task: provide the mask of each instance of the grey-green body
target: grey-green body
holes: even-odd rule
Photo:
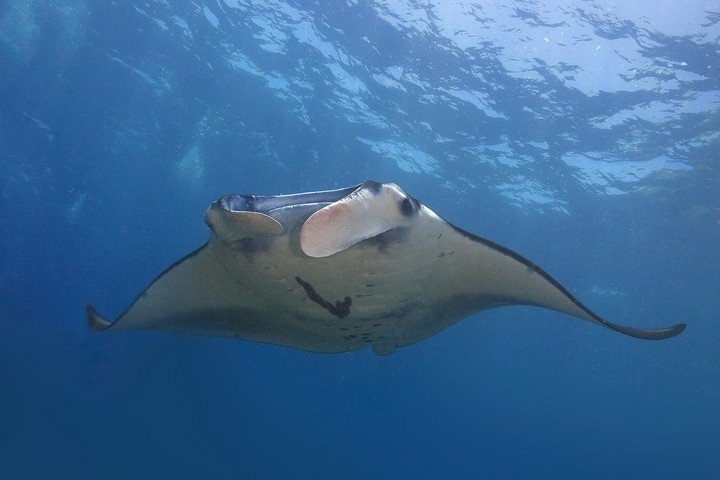
[[[88,320],[93,330],[148,329],[225,337],[268,343],[324,353],[348,352],[369,346],[382,355],[431,336],[474,312],[505,305],[524,304],[549,308],[590,321],[636,337],[652,339],[668,338],[682,331],[684,325],[655,330],[638,330],[609,323],[586,308],[545,272],[513,252],[453,226],[395,186],[367,182],[359,186],[333,191],[273,197],[229,196],[214,203],[205,217],[213,232],[207,244],[177,262],[158,277],[112,325],[88,306]]]

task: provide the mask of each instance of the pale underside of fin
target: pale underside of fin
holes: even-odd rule
[[[282,234],[284,229],[280,223],[269,215],[260,212],[246,211],[236,211],[230,210],[216,202],[208,208],[205,218],[208,225],[216,235],[226,241],[235,241],[245,238],[253,238],[273,236]]]
[[[317,258],[329,256],[344,250],[364,240],[371,238],[407,223],[398,206],[403,198],[394,185],[383,185],[375,188],[364,186],[344,198],[316,211],[305,221],[300,234],[300,245],[306,255]]]
[[[467,249],[464,263],[468,265],[483,265],[482,275],[468,275],[467,281],[474,282],[476,287],[483,291],[489,303],[510,305],[517,304],[533,305],[559,311],[597,324],[632,337],[649,340],[660,340],[672,337],[682,332],[687,326],[683,323],[656,329],[641,329],[621,325],[608,321],[591,310],[578,300],[561,284],[541,268],[515,252],[486,239],[465,231],[447,222],[447,224],[461,238],[460,242],[474,242],[478,247],[473,250]],[[458,264],[458,273],[466,266]]]
[[[93,330],[122,329],[128,328],[185,331],[192,333],[202,333],[216,328],[213,318],[206,318],[203,312],[221,311],[226,310],[246,298],[248,294],[227,271],[217,259],[210,246],[205,245],[176,262],[157,277],[151,284],[115,322],[110,322],[102,317],[88,304],[86,309],[88,323]]]

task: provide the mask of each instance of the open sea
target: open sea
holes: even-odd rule
[[[254,0],[0,0],[0,479],[69,479],[718,479],[720,470],[720,3],[709,0],[497,0]],[[115,320],[162,270],[207,241],[210,231],[202,219],[209,204],[227,193],[284,194],[346,187],[370,180],[395,183],[450,222],[531,259],[592,310],[617,323],[648,329],[687,322],[685,333],[659,342],[635,339],[555,311],[525,305],[491,309],[472,315],[423,341],[380,357],[367,347],[350,353],[322,354],[263,343],[152,331],[91,332],[85,320],[85,301]],[[442,277],[406,278],[432,291],[442,288]]]

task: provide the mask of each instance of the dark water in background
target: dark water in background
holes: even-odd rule
[[[720,466],[720,297],[720,52],[720,8],[712,1],[681,2],[525,1],[485,4],[455,1],[312,2],[176,1],[38,1],[0,3],[0,477],[147,478],[714,478]],[[664,342],[640,342],[556,313],[529,308],[501,309],[474,316],[420,344],[381,358],[369,352],[329,356],[243,342],[138,332],[91,336],[83,320],[83,301],[92,300],[100,311],[114,317],[164,267],[205,240],[204,209],[225,192],[284,193],[352,185],[368,178],[396,182],[454,223],[515,249],[544,267],[593,309],[620,323],[655,327],[683,320],[690,324],[683,336]]]

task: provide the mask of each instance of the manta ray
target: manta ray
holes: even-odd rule
[[[212,232],[207,242],[163,271],[117,320],[112,323],[98,314],[88,302],[85,312],[91,330],[145,329],[223,337],[281,345],[315,352],[334,353],[354,351],[369,346],[378,354],[388,354],[401,347],[420,342],[476,312],[509,305],[531,305],[555,310],[636,338],[654,340],[670,338],[684,331],[685,323],[658,329],[640,329],[614,324],[590,310],[544,270],[512,250],[453,225],[395,185],[367,181],[357,186],[332,190],[284,195],[227,195],[209,205],[204,219]]]

